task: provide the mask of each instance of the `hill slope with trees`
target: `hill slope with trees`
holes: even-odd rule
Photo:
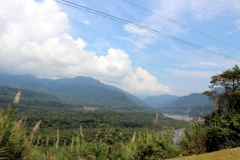
[[[202,115],[205,115],[210,113],[214,110],[215,106],[215,105],[214,101],[210,100],[206,95],[203,95],[199,93],[192,93],[191,95],[185,96],[180,97],[170,104],[164,107],[159,108],[159,111],[164,113],[173,114],[177,114],[188,115],[194,117],[198,117]]]
[[[73,78],[62,78],[54,80],[50,79],[43,79],[37,78],[31,75],[0,75],[0,86],[8,86],[21,89],[24,89],[52,94],[60,99],[71,101],[75,103],[104,106],[111,108],[120,108],[121,106],[124,108],[140,108],[148,107],[145,103],[134,96],[116,87],[104,84],[97,80],[89,77],[81,77],[81,76]]]
[[[154,108],[162,107],[165,106],[179,98],[179,96],[171,95],[159,95],[157,96],[149,96],[143,99],[144,102],[150,106]]]

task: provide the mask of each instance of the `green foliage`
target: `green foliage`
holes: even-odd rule
[[[60,129],[64,137],[71,139],[72,133],[78,131],[81,124],[84,130],[85,140],[92,141],[95,136],[97,129],[100,124],[108,124],[114,126],[119,126],[121,129],[124,137],[129,137],[136,131],[142,132],[146,126],[152,129],[159,130],[163,130],[174,127],[177,128],[185,127],[189,125],[189,122],[184,121],[180,121],[168,118],[159,113],[158,122],[153,124],[154,118],[155,120],[156,113],[152,112],[135,112],[123,111],[101,110],[90,110],[71,108],[54,108],[40,107],[36,108],[24,107],[21,108],[19,107],[17,115],[18,118],[24,117],[28,117],[27,121],[26,126],[31,129],[39,120],[42,120],[41,127],[39,132],[44,135],[48,135],[55,134],[56,129]]]
[[[210,87],[209,85],[210,91],[205,91],[204,94],[207,95],[216,102],[217,107],[216,110],[218,113],[223,114],[226,112],[236,112],[240,113],[240,70],[238,66],[236,64],[236,66],[231,69],[233,70],[227,70],[222,73],[218,75],[213,76],[211,82],[210,81],[211,85]]]
[[[239,85],[240,77],[240,70],[237,65],[231,69],[233,70],[227,70],[222,73],[218,75],[213,76],[211,82],[210,91],[203,92],[216,102],[216,111],[210,115],[206,117],[206,124],[208,132],[207,143],[207,151],[214,151],[226,148],[230,148],[240,146],[240,133],[239,135],[240,127],[240,83]]]
[[[179,143],[182,149],[183,150],[185,151],[187,155],[200,154],[205,153],[206,151],[206,145],[207,133],[207,129],[205,128],[205,124],[201,122],[200,124],[197,120],[198,119],[194,119],[192,122],[192,126],[191,128],[184,131],[184,136]]]
[[[118,142],[122,142],[124,138],[122,134],[122,131],[121,133],[119,127],[110,126],[109,124],[101,124],[99,130],[98,128],[98,133],[96,135],[96,140],[100,142],[101,143],[103,142],[109,145],[113,145],[113,144]]]
[[[15,120],[16,107],[11,107],[11,104],[7,111],[0,114],[0,141],[0,159],[20,159],[43,160],[79,159],[88,159],[93,160],[97,159],[104,160],[108,159],[112,160],[119,159],[131,160],[140,159],[163,159],[175,157],[182,154],[179,148],[173,145],[173,133],[168,131],[161,132],[149,131],[147,128],[144,133],[138,132],[138,136],[134,134],[133,138],[124,141],[123,135],[119,127],[106,124],[100,125],[95,140],[91,142],[86,142],[81,133],[74,133],[70,142],[67,142],[65,138],[61,136],[62,132],[58,131],[56,137],[49,138],[43,135],[36,135],[35,139],[31,140],[31,134],[26,133],[21,119],[18,124]],[[31,133],[36,133],[36,127],[40,125],[36,125]]]
[[[78,104],[75,104],[67,102],[61,100],[55,96],[48,93],[44,93],[27,90],[23,90],[25,89],[21,90],[21,98],[19,106],[19,108],[27,107],[35,108],[39,107],[54,108],[83,108],[83,106]],[[18,90],[18,89],[5,86],[0,86],[0,107],[4,108],[12,99]]]
[[[217,114],[216,112],[211,115],[207,116],[206,119],[208,135],[206,142],[207,150],[208,152],[215,151],[228,148],[232,148],[240,146],[240,114],[238,113],[230,113],[224,117],[219,116],[219,114]]]
[[[214,112],[210,115],[206,116],[204,122],[198,122],[196,121],[191,129],[185,131],[185,135],[183,139],[181,140],[180,144],[183,150],[187,151],[188,155],[205,153],[206,152],[210,152],[228,148],[240,147],[240,114],[236,113],[228,114],[228,115],[224,117],[220,116],[217,112]]]
[[[23,157],[24,152],[28,151],[27,150],[27,143],[25,138],[24,140],[25,131],[23,127],[22,126],[22,122],[21,120],[17,123],[15,120],[16,105],[9,104],[7,109],[6,112],[2,111],[0,111],[0,159],[19,159]]]
[[[7,86],[19,88],[24,90],[46,93],[57,96],[61,100],[74,102],[75,104],[88,105],[94,105],[99,107],[97,108],[108,108],[126,110],[141,110],[146,109],[146,104],[142,101],[130,94],[116,87],[104,84],[97,80],[89,77],[81,77],[81,76],[73,78],[62,78],[54,80],[50,79],[40,79],[30,75],[23,75],[19,76],[9,75],[0,75],[0,86]],[[41,103],[41,96],[39,100]]]
[[[147,129],[145,132],[145,133],[136,140],[137,141],[135,145],[137,145],[137,153],[138,151],[137,159],[166,159],[176,157],[180,155],[181,153],[180,149],[177,147],[173,146],[173,141],[174,135],[173,133],[168,131],[162,132],[157,132],[151,131],[150,133]]]
[[[199,93],[194,93],[187,96],[184,96],[179,98],[170,104],[166,106],[159,109],[160,112],[171,114],[179,114],[188,115],[192,117],[197,117],[211,113],[214,109],[214,102],[210,100],[209,99],[208,97]]]
[[[185,132],[185,136],[180,143],[182,149],[187,151],[188,155],[215,151],[228,148],[239,147],[240,145],[240,88],[239,84],[240,78],[240,70],[237,65],[231,70],[226,70],[221,74],[213,76],[211,82],[210,91],[203,92],[216,102],[216,110],[211,114],[204,117],[204,121],[199,122],[195,122],[192,128]]]

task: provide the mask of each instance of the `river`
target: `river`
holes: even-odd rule
[[[185,128],[181,128],[177,129],[174,129],[175,134],[175,138],[173,139],[173,143],[174,145],[178,145],[178,143],[182,137],[184,133]],[[165,116],[170,118],[178,120],[190,121],[194,118],[192,118],[187,115],[176,115],[164,114]]]
[[[164,114],[164,116],[174,119],[179,120],[190,121],[194,118],[187,116],[189,115],[176,115]]]

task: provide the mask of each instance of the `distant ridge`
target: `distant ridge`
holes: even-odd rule
[[[164,107],[159,108],[159,111],[163,113],[173,114],[177,114],[188,115],[194,117],[198,117],[201,115],[205,115],[212,112],[215,108],[215,106],[214,102],[210,100],[207,96],[203,95],[200,93],[192,93],[191,95],[185,96],[180,97],[170,104]]]
[[[178,98],[180,97],[178,96],[173,95],[169,95],[165,94],[167,95],[150,96],[146,97],[143,101],[151,107],[156,108],[160,107],[165,106],[172,102]]]
[[[45,78],[42,79],[28,74],[26,75],[8,75],[0,74],[0,86],[7,86],[41,92],[52,94],[61,99],[79,103],[83,104],[87,104],[103,106],[111,108],[127,108],[131,109],[138,108],[145,108],[148,106],[145,103],[129,93],[118,88],[113,86],[102,83],[98,80],[94,79],[90,77],[84,77],[80,76],[73,78],[62,78],[54,80]]]

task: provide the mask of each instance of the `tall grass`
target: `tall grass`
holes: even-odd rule
[[[24,154],[26,154],[28,149],[27,144],[28,143],[25,134],[25,129],[22,125],[23,123],[23,119],[22,119],[18,122],[17,123],[15,119],[15,115],[17,108],[16,104],[20,101],[19,100],[21,93],[20,91],[19,91],[14,99],[13,103],[9,104],[6,111],[1,110],[0,113],[0,159],[20,159],[24,157]]]

